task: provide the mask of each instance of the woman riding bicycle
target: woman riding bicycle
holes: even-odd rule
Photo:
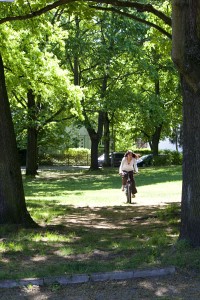
[[[121,162],[119,169],[119,173],[122,177],[122,191],[124,191],[124,188],[126,184],[128,176],[127,171],[129,174],[129,176],[132,183],[132,197],[135,197],[135,195],[137,192],[137,191],[133,174],[138,172],[137,161],[137,154],[134,153],[130,150],[128,150],[125,154]]]

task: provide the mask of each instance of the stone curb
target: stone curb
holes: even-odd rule
[[[41,279],[37,278],[32,278],[17,280],[0,280],[0,288],[10,288],[26,286],[30,285],[34,285],[41,286],[55,284],[57,283],[62,285],[82,283],[93,282],[98,282],[112,280],[123,280],[139,278],[153,277],[169,275],[174,274],[176,270],[174,266],[158,269],[145,270],[125,271],[119,271],[100,273],[94,273],[90,275],[83,274],[79,274],[68,276],[61,276],[49,277]]]

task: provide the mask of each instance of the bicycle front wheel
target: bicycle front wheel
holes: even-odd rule
[[[126,193],[127,199],[127,203],[131,203],[131,184],[128,184],[127,187],[127,195]]]

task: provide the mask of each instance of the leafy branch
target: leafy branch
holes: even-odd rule
[[[159,26],[151,22],[149,22],[143,19],[139,18],[133,14],[128,13],[120,11],[121,10],[116,9],[116,7],[122,8],[124,7],[129,8],[133,8],[137,10],[137,12],[146,12],[151,13],[158,17],[160,19],[166,24],[170,26],[171,26],[172,23],[171,18],[162,12],[156,9],[150,4],[143,4],[135,2],[127,1],[119,1],[101,0],[97,1],[93,0],[86,0],[82,2],[88,3],[91,2],[99,4],[109,4],[113,6],[111,8],[107,7],[107,8],[100,6],[93,6],[91,5],[90,7],[97,9],[112,11],[119,14],[126,16],[135,20],[146,24],[155,28],[167,36],[171,39],[171,34],[169,33]],[[39,16],[47,12],[60,6],[76,2],[79,2],[76,0],[58,0],[36,11],[31,11],[31,13],[23,15],[13,16],[8,16],[4,18],[0,19],[0,24],[17,20],[24,20],[31,19],[35,17]]]

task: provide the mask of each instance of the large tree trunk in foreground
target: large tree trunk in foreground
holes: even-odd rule
[[[180,239],[186,239],[194,246],[200,246],[200,25],[200,4],[199,0],[188,1],[174,0],[173,3],[173,46],[172,57],[182,78],[183,102],[183,178],[182,201],[182,209],[181,224]]]
[[[8,98],[7,93],[5,82],[4,69],[3,62],[0,54],[0,121],[0,143],[1,147],[0,158],[0,224],[21,224],[25,226],[31,226],[35,225],[28,212],[26,208],[22,179],[19,160],[14,130]]]
[[[184,80],[182,85],[184,94],[183,96],[184,100],[183,106],[184,122],[183,131],[184,129],[183,163],[183,176],[182,199],[182,217],[181,224],[180,239],[187,239],[194,246],[200,246],[200,94],[193,92]]]

